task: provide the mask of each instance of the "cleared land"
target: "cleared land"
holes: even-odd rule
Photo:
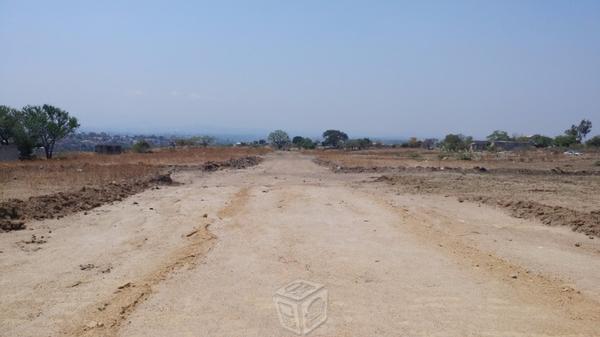
[[[463,169],[440,172],[440,165],[404,157],[403,151],[359,153],[314,152],[310,154],[271,152],[261,164],[241,170],[184,170],[175,172],[172,179],[183,184],[149,189],[117,202],[57,219],[27,222],[28,229],[0,234],[0,331],[10,336],[291,336],[280,327],[271,298],[277,289],[298,278],[325,284],[329,292],[329,319],[310,336],[600,336],[600,239],[572,231],[570,226],[546,226],[537,218],[517,218],[508,211],[466,197],[508,197],[510,189],[522,186],[511,200],[544,194],[537,202],[558,202],[566,187],[561,207],[592,215],[594,195],[583,193],[599,189],[595,173],[574,173],[593,170],[595,157],[560,158],[541,168],[533,161],[523,161],[526,169],[551,172],[541,174],[516,173],[522,162],[455,162]],[[363,169],[349,169],[357,159]],[[486,167],[486,171],[471,172],[474,166]],[[555,195],[538,190],[556,188]],[[558,166],[568,173],[549,170]]]

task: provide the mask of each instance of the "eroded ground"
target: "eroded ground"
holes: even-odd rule
[[[28,230],[0,234],[0,330],[6,336],[293,336],[279,325],[272,298],[278,288],[298,278],[324,284],[329,292],[328,321],[309,335],[313,336],[600,336],[600,239],[591,239],[564,226],[547,226],[536,219],[518,219],[499,207],[462,200],[451,192],[461,186],[433,193],[416,193],[408,178],[391,183],[372,173],[338,173],[314,162],[314,158],[296,153],[272,153],[259,165],[242,170],[186,171],[172,175],[181,185],[148,190],[113,204],[101,206],[88,213],[27,223]],[[589,180],[590,189],[596,188],[597,181]],[[594,207],[581,205],[582,212]]]

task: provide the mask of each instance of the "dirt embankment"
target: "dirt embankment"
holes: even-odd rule
[[[378,176],[374,181],[387,183],[398,188],[398,192],[421,194],[433,194],[456,197],[460,202],[467,201],[476,202],[505,209],[515,218],[535,219],[549,226],[566,226],[571,228],[575,231],[600,237],[600,210],[595,208],[594,199],[589,197],[590,193],[597,193],[597,177],[573,177],[569,176],[559,179],[553,176],[497,175],[445,173],[440,172],[424,174],[395,174]],[[587,211],[579,206],[591,203],[593,208],[586,207]],[[582,200],[586,198],[591,200]]]
[[[228,168],[241,169],[257,165],[262,161],[262,158],[257,156],[247,156],[245,157],[237,158],[233,158],[226,161],[217,162],[213,161],[209,161],[203,164],[201,167],[204,171],[215,171]]]
[[[72,213],[83,211],[87,211],[107,203],[118,201],[151,187],[156,187],[159,185],[172,185],[174,183],[169,174],[164,175],[162,174],[150,178],[133,181],[115,182],[99,187],[84,187],[79,190],[70,192],[64,192],[48,195],[31,197],[27,200],[13,199],[0,203],[0,229],[6,231],[24,229],[26,220],[38,220],[50,218],[59,218]]]
[[[448,166],[357,166],[346,166],[330,161],[316,158],[314,162],[322,166],[328,167],[336,173],[400,173],[404,172],[413,173],[440,172],[475,173],[504,174],[539,175],[549,175],[600,176],[600,171],[596,170],[566,170],[559,167],[548,169],[509,168],[487,168],[483,166],[474,166],[471,168]]]
[[[91,187],[83,187],[79,190],[32,197],[26,200],[12,199],[0,203],[0,231],[20,230],[25,228],[26,221],[54,218],[59,218],[75,212],[88,211],[104,204],[122,200],[130,196],[141,192],[149,188],[157,188],[161,185],[168,185],[179,184],[172,180],[170,174],[158,174],[149,178],[112,182],[106,185]],[[210,161],[203,164],[200,168],[205,171],[214,171],[227,168],[242,169],[259,164],[263,158],[255,156],[247,156],[218,162]]]
[[[511,215],[517,218],[531,219],[535,219],[549,226],[565,226],[570,227],[574,231],[583,233],[587,235],[600,237],[600,210],[588,213],[558,206],[551,206],[532,201],[528,201],[518,200],[520,201],[505,200],[489,197],[471,197],[458,200],[465,200],[484,203],[484,204],[498,206],[507,209]]]

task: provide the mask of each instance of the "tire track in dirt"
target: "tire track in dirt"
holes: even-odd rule
[[[247,186],[240,189],[232,198],[228,205],[219,211],[217,215],[219,219],[228,218],[232,217],[238,214],[247,203],[250,197],[250,187]]]
[[[187,266],[191,268],[197,265],[198,259],[208,253],[212,248],[217,237],[208,230],[210,223],[205,223],[185,236],[190,242],[183,247],[173,252],[168,260],[159,266],[156,270],[137,280],[128,282],[119,287],[111,298],[91,306],[78,318],[74,319],[72,324],[61,330],[61,335],[94,337],[95,336],[115,336],[122,325],[139,304],[147,299],[153,293],[153,287],[165,279],[173,272]]]
[[[454,262],[472,273],[483,274],[493,282],[499,282],[509,286],[512,290],[516,299],[527,304],[540,305],[548,308],[562,311],[573,320],[584,321],[594,324],[600,321],[600,303],[587,297],[579,291],[557,277],[552,278],[540,273],[533,273],[527,269],[495,255],[468,244],[464,240],[445,231],[434,228],[432,219],[443,219],[447,223],[451,223],[457,220],[423,206],[423,214],[412,212],[402,207],[394,206],[390,202],[372,194],[371,198],[385,207],[394,211],[403,219],[407,229],[420,241],[452,258]]]
[[[209,229],[210,224],[206,218],[200,226],[188,233],[184,238],[190,241],[184,246],[172,253],[169,259],[159,266],[156,270],[137,280],[128,282],[119,287],[110,299],[93,304],[81,314],[79,318],[73,319],[71,324],[62,328],[60,334],[64,336],[83,337],[95,337],[116,336],[119,330],[138,306],[152,295],[154,287],[167,278],[175,271],[180,270],[185,267],[192,269],[199,263],[201,258],[211,251],[217,238]],[[234,216],[246,204],[249,198],[249,188],[245,187],[236,193],[227,206],[221,209],[218,213],[219,218]]]

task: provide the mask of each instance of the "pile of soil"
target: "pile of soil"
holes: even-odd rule
[[[559,206],[551,206],[532,201],[517,201],[505,200],[487,197],[469,197],[464,200],[474,201],[501,207],[509,210],[512,216],[519,218],[530,219],[535,219],[549,226],[566,226],[571,227],[574,231],[583,233],[587,235],[592,235],[600,237],[600,210],[594,211],[589,213],[575,210]]]
[[[160,174],[149,178],[134,181],[114,182],[101,187],[84,187],[79,190],[70,192],[64,192],[48,195],[31,197],[27,200],[11,199],[7,201],[0,203],[0,231],[7,231],[24,229],[26,220],[34,219],[38,220],[52,218],[59,218],[72,213],[89,210],[111,202],[120,201],[127,197],[140,192],[148,188],[160,185],[171,185],[175,184],[169,174]]]
[[[262,158],[257,156],[248,156],[244,157],[231,159],[224,161],[219,162],[209,161],[203,164],[201,168],[202,170],[211,172],[227,168],[242,169],[253,166],[258,165],[262,160]]]

